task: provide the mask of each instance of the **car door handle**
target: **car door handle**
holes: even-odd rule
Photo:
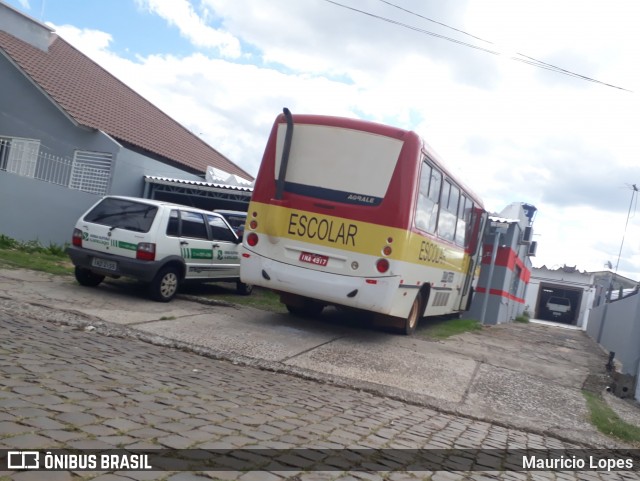
[[[219,244],[216,243],[211,246],[214,248],[218,248],[220,247]]]
[[[183,240],[184,241],[180,241],[180,245],[186,245],[190,244],[188,242]]]

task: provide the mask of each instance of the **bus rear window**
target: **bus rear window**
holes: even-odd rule
[[[295,124],[293,137],[286,176],[285,191],[321,199],[360,205],[379,205],[385,195],[398,160],[403,144],[401,140],[366,132],[336,127],[316,125]],[[278,128],[276,152],[275,175],[278,176],[287,125],[281,124]]]

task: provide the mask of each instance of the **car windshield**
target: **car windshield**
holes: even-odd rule
[[[570,305],[570,303],[568,298],[560,298],[554,297],[556,298],[551,298],[548,303],[551,304],[556,304],[566,306]]]
[[[105,198],[97,205],[85,216],[84,221],[107,226],[113,229],[118,228],[139,232],[148,232],[150,229],[158,209],[156,206],[124,199],[109,198]]]

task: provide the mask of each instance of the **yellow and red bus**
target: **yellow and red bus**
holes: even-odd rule
[[[473,277],[477,266],[486,213],[480,200],[448,171],[428,145],[414,132],[362,120],[316,115],[293,115],[286,108],[274,122],[255,183],[245,228],[241,266],[241,281],[276,291],[290,312],[297,315],[318,315],[327,304],[374,312],[375,318],[411,334],[422,316],[445,315],[467,310],[471,298]]]

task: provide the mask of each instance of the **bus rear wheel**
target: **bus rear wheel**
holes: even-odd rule
[[[289,313],[295,316],[302,317],[318,317],[322,312],[324,308],[324,305],[320,303],[312,301],[306,301],[302,304],[284,304]]]
[[[402,329],[402,333],[406,335],[412,335],[415,331],[417,327],[418,323],[422,316],[423,308],[423,296],[420,294],[418,294],[415,299],[413,303],[408,316],[405,321]]]

